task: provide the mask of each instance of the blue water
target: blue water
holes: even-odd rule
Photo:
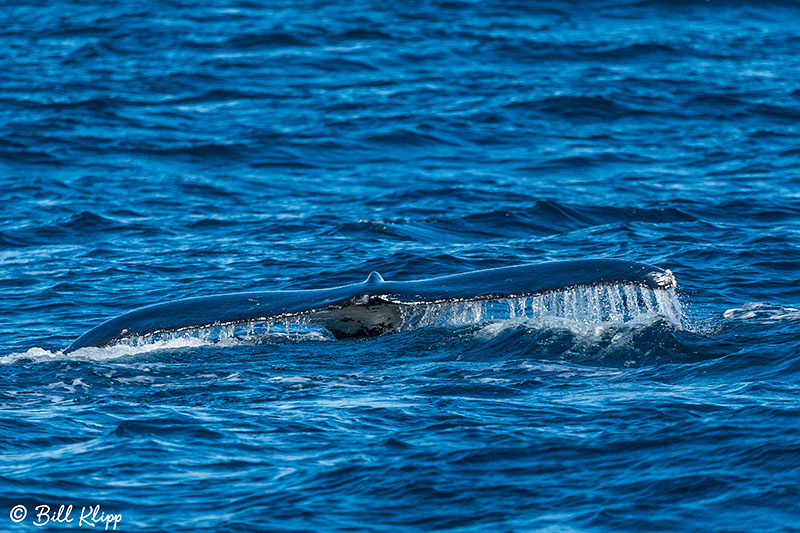
[[[791,3],[591,2],[273,2],[176,0],[169,2],[25,2],[0,11],[0,530],[89,530],[76,519],[82,506],[100,504],[104,512],[123,515],[116,530],[133,531],[462,531],[781,531],[800,530],[800,117],[798,5]],[[682,315],[653,314],[631,322],[516,319],[439,324],[371,339],[332,341],[295,334],[211,343],[200,334],[157,345],[62,354],[60,350],[97,323],[137,306],[183,297],[233,291],[326,287],[361,281],[374,269],[388,279],[406,280],[514,264],[607,256],[650,263],[675,272]],[[74,522],[34,526],[36,505],[75,504]],[[28,517],[15,525],[9,513],[24,504]]]

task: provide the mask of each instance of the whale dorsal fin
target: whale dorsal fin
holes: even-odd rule
[[[376,284],[386,282],[380,273],[376,271],[371,271],[364,283],[369,285]]]

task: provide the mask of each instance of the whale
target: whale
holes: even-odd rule
[[[105,321],[81,335],[65,349],[65,353],[88,347],[103,347],[132,338],[191,329],[251,322],[303,317],[309,323],[324,329],[337,339],[378,336],[402,327],[402,306],[451,302],[477,301],[532,296],[587,286],[631,284],[655,290],[668,290],[676,287],[676,280],[671,271],[642,263],[616,259],[582,259],[517,265],[480,270],[410,281],[387,281],[377,272],[371,272],[364,281],[335,287],[294,290],[277,290],[231,293],[192,297],[140,307]]]

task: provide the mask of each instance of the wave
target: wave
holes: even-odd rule
[[[312,46],[313,43],[294,34],[283,32],[266,32],[260,33],[255,32],[236,35],[227,39],[225,44],[240,49],[246,49],[266,47],[301,47]]]
[[[579,205],[551,200],[538,200],[523,208],[496,207],[492,209],[457,214],[445,213],[421,213],[417,216],[388,219],[371,219],[339,222],[326,232],[326,236],[339,235],[360,239],[391,238],[422,242],[436,239],[453,242],[472,242],[477,236],[490,238],[527,237],[531,235],[555,235],[610,224],[648,223],[653,224],[672,224],[697,221],[697,217],[690,211],[674,207],[646,207],[595,205]],[[429,196],[449,194],[448,190],[430,192]]]
[[[514,100],[503,107],[515,113],[529,113],[535,116],[547,117],[573,121],[594,121],[598,120],[611,121],[626,118],[658,114],[654,109],[634,107],[623,102],[621,98],[598,95],[560,95],[551,97],[522,100]]]

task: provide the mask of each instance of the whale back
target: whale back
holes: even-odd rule
[[[309,322],[325,329],[337,338],[373,336],[398,329],[402,323],[401,306],[454,301],[473,301],[536,295],[583,286],[633,284],[652,289],[670,289],[676,286],[675,278],[670,271],[641,263],[608,259],[595,259],[522,265],[496,268],[412,281],[385,281],[379,273],[373,271],[364,282],[322,289],[261,291],[194,297],[142,307],[108,320],[86,332],[66,348],[66,353],[87,346],[102,347],[124,339],[187,329],[300,316],[308,316]]]

